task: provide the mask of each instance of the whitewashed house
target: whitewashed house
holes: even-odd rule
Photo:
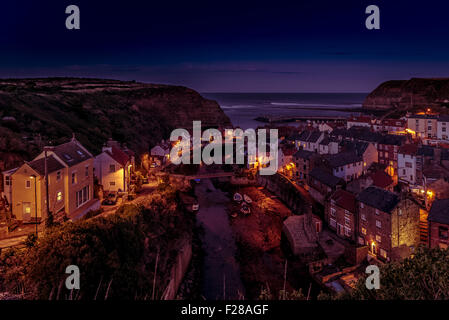
[[[438,117],[437,126],[437,137],[440,142],[445,142],[449,143],[449,115],[441,115]]]
[[[109,144],[109,145],[103,147],[102,152],[94,158],[95,175],[105,191],[116,192],[125,192],[129,191],[130,178],[133,164],[133,158],[129,156],[126,152],[114,145]]]
[[[417,156],[418,146],[414,144],[406,144],[399,149],[398,156],[398,180],[413,186],[416,184],[417,176]]]

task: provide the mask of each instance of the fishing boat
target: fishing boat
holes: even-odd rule
[[[242,198],[241,194],[237,193],[235,193],[233,197],[234,201],[240,202],[240,200],[241,202],[243,198]]]
[[[238,214],[237,212],[233,212],[232,214],[231,212],[231,217],[234,218],[235,218],[239,215]]]
[[[243,197],[246,203],[251,204],[252,203],[252,199],[247,195],[245,193]]]
[[[243,204],[240,210],[244,215],[246,215],[250,214],[250,208],[248,206],[244,205]]]

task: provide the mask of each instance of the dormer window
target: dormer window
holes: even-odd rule
[[[80,156],[84,158],[85,156],[85,155],[81,150],[77,150],[77,152]]]

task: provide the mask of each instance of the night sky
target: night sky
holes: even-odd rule
[[[407,1],[403,0],[338,1],[308,0],[262,2],[258,1],[133,1],[72,0],[68,1],[33,1],[16,0],[3,3],[0,10],[0,77],[84,76],[184,85],[202,92],[369,92],[382,81],[415,77],[449,77],[449,3],[445,0]],[[71,4],[79,5],[81,13],[81,30],[67,30],[65,26],[65,7]],[[365,8],[372,3],[380,7],[381,30],[366,30],[365,25]]]

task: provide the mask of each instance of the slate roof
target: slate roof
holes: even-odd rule
[[[339,189],[334,193],[333,193],[330,199],[334,201],[336,205],[342,208],[347,210],[352,213],[356,213],[356,199],[355,195],[347,191]]]
[[[405,143],[405,142],[407,138],[404,136],[387,134],[385,135],[383,135],[379,141],[380,144],[387,145],[395,145],[400,146]]]
[[[416,154],[418,150],[418,146],[415,144],[405,144],[400,148],[398,153],[403,154],[412,155],[416,155]]]
[[[431,221],[449,225],[449,199],[442,199],[438,200],[435,200],[433,203],[428,216],[428,220]]]
[[[326,158],[327,161],[332,168],[340,167],[345,165],[363,161],[363,158],[352,151],[347,151],[349,152],[342,152],[337,154],[327,155]]]
[[[362,191],[357,197],[357,200],[367,205],[378,209],[384,212],[389,213],[394,209],[399,202],[399,196],[396,194],[391,192],[374,186],[370,186]]]
[[[299,150],[292,156],[297,159],[299,158],[307,160],[310,160],[314,155],[315,157],[316,153],[310,151],[304,150]]]
[[[322,132],[314,130],[313,131],[305,130],[304,130],[299,136],[297,140],[299,141],[306,142],[316,143],[322,134]]]
[[[332,188],[336,186],[337,184],[341,182],[341,179],[324,170],[324,169],[319,168],[315,168],[310,172],[309,176],[310,176],[324,184]]]
[[[104,152],[106,153],[113,159],[123,166],[125,166],[129,160],[129,156],[123,151],[120,149],[116,147],[112,146],[111,149],[111,151],[107,150]]]
[[[378,187],[381,188],[385,188],[389,186],[394,182],[390,176],[385,172],[380,170],[377,171],[369,175],[373,181],[373,185]]]
[[[45,175],[45,158],[39,158],[41,159],[34,160],[30,162],[28,162],[28,165],[35,170],[38,174],[42,176]],[[64,167],[56,158],[51,155],[47,157],[47,165],[48,173],[51,173],[64,168]]]
[[[82,162],[92,157],[92,155],[85,150],[79,143],[76,139],[72,139],[72,140],[66,143],[53,147],[53,152],[63,161],[70,167]]]
[[[430,146],[422,146],[418,148],[417,155],[428,157],[433,157],[434,155],[434,148]]]
[[[363,156],[363,155],[369,146],[370,143],[369,142],[357,141],[349,141],[345,140],[347,141],[342,141],[339,145],[347,151],[351,151],[355,152],[358,156]]]
[[[441,115],[438,117],[438,121],[441,122],[449,122],[449,115]]]
[[[420,114],[414,114],[410,116],[407,118],[414,119],[438,119],[438,116],[436,115]]]

